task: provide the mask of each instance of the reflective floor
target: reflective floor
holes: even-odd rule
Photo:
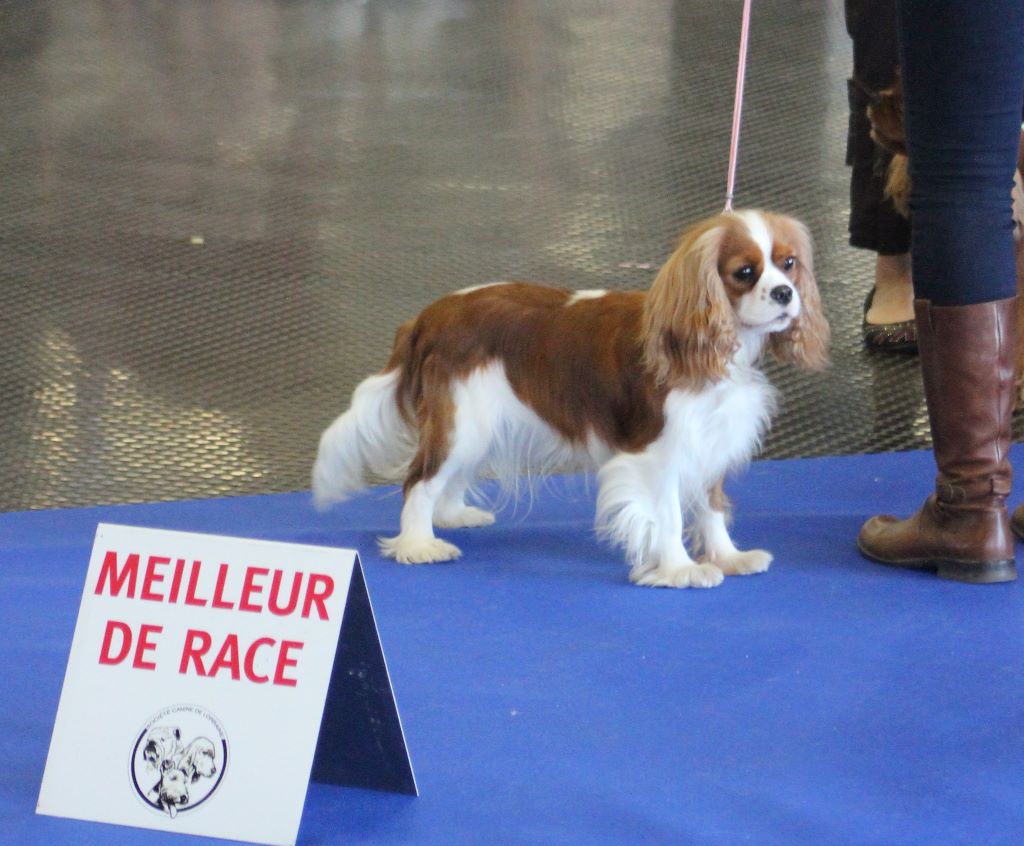
[[[532,0],[319,0],[36,0],[0,3],[0,502],[2,510],[274,492],[306,488],[319,433],[342,408],[358,380],[383,364],[395,325],[449,289],[498,278],[530,278],[581,288],[646,288],[683,225],[722,208],[741,0]],[[872,257],[846,246],[848,172],[844,164],[850,50],[839,1],[763,0],[755,5],[736,205],[772,207],[804,219],[816,238],[818,275],[835,338],[831,370],[813,376],[772,368],[784,399],[763,455],[787,457],[903,449],[927,445],[927,425],[915,359],[867,353],[859,341],[860,311],[873,268]]]

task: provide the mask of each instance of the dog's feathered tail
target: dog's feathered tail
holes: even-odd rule
[[[400,368],[393,368],[364,380],[354,391],[350,407],[328,427],[321,437],[318,453],[312,472],[313,501],[316,507],[323,510],[373,483],[399,481],[404,477],[416,447],[415,431],[402,414],[399,396]]]

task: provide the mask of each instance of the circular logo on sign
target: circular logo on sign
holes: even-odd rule
[[[173,819],[179,814],[194,810],[212,797],[224,777],[228,760],[228,741],[222,725],[216,717],[201,707],[193,705],[176,705],[164,709],[149,720],[136,737],[131,755],[131,776],[134,789],[143,802],[152,809]]]

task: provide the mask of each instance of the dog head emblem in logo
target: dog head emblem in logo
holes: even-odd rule
[[[227,737],[220,723],[212,714],[197,706],[181,705],[165,709],[148,721],[136,738],[132,752],[131,767],[133,785],[138,796],[151,808],[174,819],[179,813],[193,810],[211,798],[223,779],[228,759]]]

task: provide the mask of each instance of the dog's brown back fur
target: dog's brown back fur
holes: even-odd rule
[[[662,409],[668,388],[658,385],[643,363],[641,327],[645,294],[641,292],[610,292],[597,299],[581,298],[569,305],[572,291],[522,283],[508,283],[447,296],[427,307],[417,319],[400,327],[387,369],[400,369],[398,393],[405,412],[420,430],[420,446],[405,483],[406,488],[435,474],[446,456],[454,412],[450,384],[491,362],[500,361],[517,398],[571,442],[589,427],[603,440],[626,452],[641,450],[657,437],[664,425]]]

